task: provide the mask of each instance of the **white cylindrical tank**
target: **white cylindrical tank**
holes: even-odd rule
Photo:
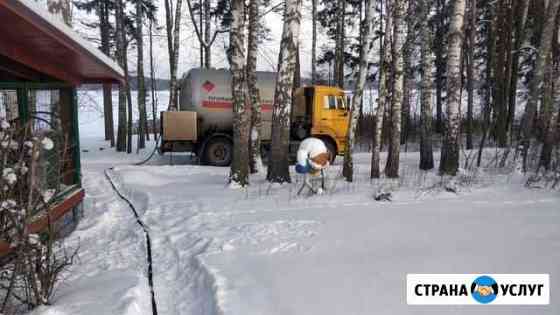
[[[201,69],[197,68],[191,70],[183,76],[181,83],[179,110],[190,111],[196,111],[198,119],[198,132],[199,136],[205,136],[210,132],[222,132],[229,133],[233,128],[233,114],[231,84],[231,71],[222,69]],[[272,113],[272,107],[276,78],[276,73],[272,72],[257,72],[257,85],[260,91],[263,125],[261,131],[261,139],[270,141]]]

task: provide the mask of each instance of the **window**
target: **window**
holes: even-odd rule
[[[17,90],[0,90],[0,118],[5,119],[8,121],[12,121],[18,118],[19,114],[17,94]]]
[[[330,95],[326,95],[325,97],[324,95],[324,108],[327,109],[336,109],[336,101],[335,96]]]
[[[336,96],[337,104],[337,109],[342,110],[346,110],[347,107],[346,106],[345,98],[342,96],[338,96],[337,98]]]

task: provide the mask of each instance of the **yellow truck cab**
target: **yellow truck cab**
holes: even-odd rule
[[[346,139],[348,131],[349,107],[343,90],[339,88],[326,86],[310,86],[297,89],[294,96],[295,101],[293,106],[291,119],[292,123],[291,128],[291,138],[297,141],[311,136],[319,138],[323,140],[331,153],[333,160],[336,155],[344,155],[346,148]]]

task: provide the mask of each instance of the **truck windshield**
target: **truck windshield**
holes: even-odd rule
[[[326,95],[325,97],[324,95],[324,108],[326,109],[337,110],[347,110],[347,107],[345,99],[343,96]]]
[[[337,99],[337,109],[342,110],[346,110],[347,108],[345,100],[345,98],[341,96],[338,96]]]

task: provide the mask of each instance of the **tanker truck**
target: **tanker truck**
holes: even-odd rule
[[[192,69],[181,78],[178,111],[161,112],[161,126],[162,138],[159,150],[161,154],[168,152],[194,152],[203,164],[217,166],[227,166],[231,163],[233,151],[233,113],[230,71],[222,69]],[[334,87],[322,86],[306,86],[295,90],[294,103],[291,110],[290,153],[295,155],[298,145],[303,139],[313,136],[324,141],[331,154],[333,160],[338,155],[343,155],[345,150],[349,116],[347,103],[343,90]],[[273,100],[276,80],[276,72],[257,72],[257,86],[260,92],[262,113],[262,126],[260,133],[262,144],[261,152],[265,158],[270,150]]]

